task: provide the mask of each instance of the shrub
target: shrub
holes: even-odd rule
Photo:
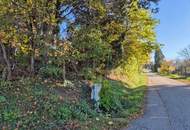
[[[43,78],[50,78],[57,79],[61,79],[63,74],[63,70],[61,68],[54,66],[48,66],[40,68],[39,73]]]
[[[82,101],[79,103],[73,106],[73,117],[80,120],[84,120],[83,121],[87,119],[87,118],[91,118],[96,116],[97,115],[96,111],[91,108],[87,102],[83,100],[84,101]]]
[[[6,98],[4,96],[0,96],[0,103],[6,102]]]
[[[126,88],[122,85],[113,81],[105,80],[103,81],[103,85],[100,95],[101,97],[100,104],[103,109],[108,112],[112,112],[112,111],[116,112],[122,109],[123,107],[123,103],[126,102],[127,102],[126,97],[127,97],[127,93]]]
[[[95,74],[91,68],[83,68],[82,73],[83,74],[85,79],[89,80],[93,80],[97,78],[96,77]]]
[[[20,115],[19,111],[18,110],[14,110],[10,109],[12,110],[5,110],[2,114],[1,116],[3,117],[1,117],[3,121],[8,122],[15,122],[18,118]]]
[[[68,105],[64,105],[60,107],[57,114],[59,120],[67,121],[71,119],[72,117],[72,107],[71,107]]]
[[[164,60],[161,65],[160,72],[160,73],[164,74],[168,74],[174,71],[175,71],[175,67],[172,62],[173,61],[168,61]]]

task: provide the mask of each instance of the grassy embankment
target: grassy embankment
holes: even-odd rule
[[[133,84],[133,88],[127,84],[129,81],[120,80],[122,81],[103,79],[103,88],[101,94],[101,113],[95,111],[91,103],[88,99],[89,94],[86,87],[82,85],[77,82],[73,85],[70,86],[68,85],[64,87],[60,82],[52,82],[38,78],[34,79],[30,78],[20,78],[20,80],[14,81],[4,81],[0,80],[0,129],[17,129],[21,130],[28,129],[34,130],[59,129],[69,129],[73,130],[76,129],[89,130],[118,129],[121,127],[126,126],[131,119],[136,117],[143,112],[142,111],[144,101],[146,86],[146,76],[138,76],[138,82],[131,81]]]

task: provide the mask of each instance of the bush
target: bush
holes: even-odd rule
[[[89,80],[93,80],[97,78],[96,77],[95,74],[91,68],[85,68],[82,70],[82,74],[83,74],[85,79]]]
[[[57,114],[59,120],[67,121],[71,119],[72,117],[72,107],[71,107],[68,105],[64,105],[60,107]]]
[[[0,103],[2,103],[6,101],[6,98],[4,96],[0,96]]]
[[[20,114],[19,110],[15,110],[11,109],[12,110],[7,110],[3,112],[1,116],[2,120],[4,120],[6,122],[11,122],[9,123],[14,122],[19,118]]]
[[[96,111],[91,108],[87,102],[83,100],[84,101],[82,101],[79,103],[73,106],[73,118],[75,118],[83,121],[87,119],[87,118],[91,118],[97,116],[97,115]]]
[[[76,104],[66,103],[60,107],[56,113],[55,114],[56,118],[59,120],[61,120],[65,122],[70,120],[75,119],[82,121],[84,121],[88,119],[88,118],[92,118],[96,116],[97,116],[97,115],[96,111],[92,109],[88,103],[84,100],[80,101],[82,102]]]
[[[125,87],[121,84],[117,82],[113,81],[105,80],[103,82],[103,86],[100,94],[101,98],[100,103],[101,106],[105,111],[110,112],[115,111],[113,112],[121,111],[119,110],[123,109],[123,106],[124,102],[127,102],[127,98],[126,100],[127,95],[127,91]]]
[[[48,66],[40,68],[39,73],[43,78],[50,78],[57,79],[61,79],[63,74],[63,70],[61,68],[54,66]]]
[[[160,72],[162,74],[168,74],[174,71],[175,71],[175,67],[172,62],[173,61],[168,61],[164,60],[161,65]]]

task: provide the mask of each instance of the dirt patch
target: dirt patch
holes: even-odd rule
[[[55,89],[60,96],[60,99],[64,101],[74,102],[78,102],[79,100],[80,98],[81,100],[81,95],[82,91],[81,93],[81,88],[55,88]]]

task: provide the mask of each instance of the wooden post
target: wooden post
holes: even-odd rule
[[[2,48],[3,56],[4,59],[6,63],[7,68],[6,66],[7,71],[7,75],[6,79],[9,80],[11,80],[12,73],[11,70],[11,65],[9,60],[7,56],[6,50],[4,44],[0,42],[1,48]]]

